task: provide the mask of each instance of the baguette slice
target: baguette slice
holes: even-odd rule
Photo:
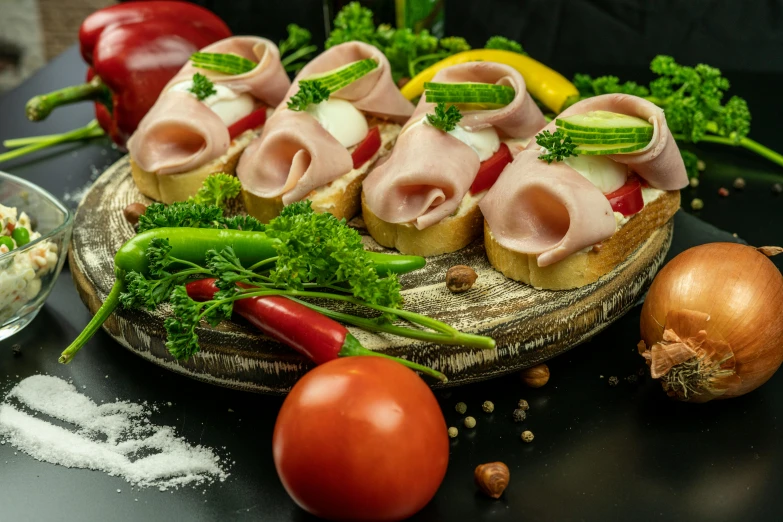
[[[260,134],[260,130],[247,130],[233,140],[227,152],[222,156],[196,169],[182,173],[160,175],[156,173],[144,170],[130,158],[132,177],[141,193],[154,200],[168,204],[186,200],[190,197],[194,196],[208,176],[214,173],[222,172],[233,175],[237,164],[242,153],[252,140]]]
[[[364,196],[362,193],[362,212],[365,225],[369,233],[378,244],[390,248],[395,248],[402,254],[428,257],[456,251],[466,246],[481,236],[483,217],[478,205],[484,193],[472,196],[469,192],[464,198],[457,209],[456,213],[427,228],[420,230],[410,223],[389,223],[376,216],[366,205]]]
[[[680,191],[667,191],[644,207],[643,210],[633,216],[611,237],[589,251],[577,252],[554,264],[544,267],[539,267],[535,255],[515,252],[500,245],[494,238],[485,220],[484,231],[486,253],[492,266],[507,277],[541,289],[561,290],[581,287],[594,282],[620,264],[651,236],[654,231],[668,222],[680,207]]]
[[[386,122],[370,121],[370,126],[378,126],[381,136],[381,146],[374,156],[358,169],[354,169],[330,183],[311,192],[307,198],[311,201],[313,210],[320,213],[329,212],[339,219],[349,220],[359,212],[360,206],[361,183],[377,161],[381,158],[389,154],[401,129],[400,125]],[[248,191],[242,190],[242,196],[246,212],[263,223],[267,223],[279,214],[283,208],[282,196],[271,198],[260,197]]]

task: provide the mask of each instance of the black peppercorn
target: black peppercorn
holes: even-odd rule
[[[525,420],[527,415],[525,410],[524,410],[520,408],[514,410],[513,414],[513,418],[515,422],[521,422]]]

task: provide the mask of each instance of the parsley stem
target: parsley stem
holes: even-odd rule
[[[286,68],[294,62],[294,61],[307,55],[317,50],[317,45],[311,45],[309,46],[303,47],[285,57],[281,59],[281,64],[285,67],[287,72],[290,69]]]
[[[442,333],[436,333],[398,326],[391,324],[378,323],[370,319],[358,317],[353,315],[335,311],[298,299],[294,297],[288,296],[288,298],[321,313],[326,316],[339,321],[356,326],[369,331],[384,332],[400,336],[439,344],[454,345],[464,344],[462,336],[472,335],[458,332],[454,335],[450,335]]]
[[[780,166],[783,166],[783,155],[780,154],[749,138],[745,137],[741,138],[737,141],[733,139],[719,136],[705,135],[698,141],[734,146],[740,146],[749,150]],[[684,135],[675,134],[673,138],[680,140],[687,141]]]
[[[253,265],[248,268],[249,271],[254,272],[259,268],[267,264],[272,264],[276,263],[279,257],[280,256],[275,256],[260,261]]]

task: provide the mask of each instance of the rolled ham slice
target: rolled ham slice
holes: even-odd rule
[[[234,36],[214,43],[199,51],[208,53],[235,54],[259,64],[249,72],[239,75],[227,75],[219,72],[196,68],[189,61],[167,85],[166,89],[182,81],[191,80],[195,73],[199,73],[207,77],[214,83],[224,85],[239,94],[248,93],[258,100],[271,107],[275,107],[282,101],[291,85],[288,75],[281,63],[279,49],[274,43],[265,38],[250,36]]]
[[[360,42],[348,42],[331,48],[317,57],[302,69],[272,117],[267,121],[262,136],[253,141],[243,154],[236,171],[244,189],[260,197],[271,198],[282,196],[283,203],[288,204],[305,198],[312,190],[324,186],[351,171],[353,164],[350,153],[308,113],[289,110],[286,103],[299,89],[298,81],[316,74],[329,71],[362,59],[374,58],[380,66],[351,84],[333,93],[331,97],[347,100],[364,113],[403,123],[413,111],[414,107],[399,91],[392,79],[388,60],[376,47]]]
[[[668,127],[663,110],[651,102],[635,96],[620,94],[606,94],[580,101],[570,107],[557,116],[561,118],[597,110],[602,110],[639,117],[651,123],[654,128],[652,140],[648,146],[634,153],[610,155],[608,157],[616,162],[628,165],[634,171],[648,182],[652,187],[664,190],[678,190],[688,185],[688,178],[679,149]],[[543,129],[552,132],[556,131],[556,124],[554,120]],[[540,148],[534,141],[527,148],[538,150]]]
[[[492,62],[470,62],[449,67],[440,71],[433,77],[432,82],[447,83],[459,83],[463,82],[486,83],[510,86],[515,90],[516,96],[508,106],[493,110],[484,110],[464,111],[460,125],[470,131],[476,131],[493,126],[512,138],[530,138],[547,124],[541,111],[526,90],[526,84],[520,73],[510,66]],[[418,121],[425,114],[432,113],[436,104],[426,102],[425,96],[422,96],[410,122]]]
[[[131,158],[144,170],[162,175],[189,171],[199,167],[223,155],[229,149],[230,139],[228,129],[218,115],[191,95],[184,92],[169,92],[163,94],[142,120],[128,143]]]
[[[244,189],[260,197],[271,198],[282,196],[282,201],[286,205],[304,198],[313,190],[327,184],[352,170],[353,164],[351,154],[308,113],[286,110],[279,110],[265,127],[261,137],[253,141],[245,150],[235,171]]]
[[[576,252],[596,244],[612,236],[616,229],[616,223],[610,203],[601,191],[580,174],[564,163],[549,164],[538,159],[539,151],[530,149],[521,152],[503,172],[498,180],[480,202],[479,206],[496,241],[506,248],[518,252],[536,255],[538,266],[543,267],[553,264]]]
[[[238,36],[219,41],[203,49],[202,52],[237,54],[259,63],[253,70],[245,74],[232,76],[195,68],[188,62],[169,83],[152,108],[144,117],[128,143],[128,149],[131,157],[143,170],[163,175],[190,171],[224,155],[229,149],[231,140],[226,126],[217,114],[188,93],[168,90],[171,86],[186,80],[190,80],[196,72],[206,75],[213,83],[223,84],[239,94],[248,93],[264,104],[271,106],[279,104],[291,83],[280,62],[279,50],[272,42],[263,38]]]
[[[472,184],[480,164],[477,154],[467,145],[453,137],[429,125],[421,124],[410,128],[400,135],[390,158],[371,172],[362,184],[366,203],[373,213],[383,220],[392,223],[412,223],[419,229],[424,229],[441,221],[455,211]]]
[[[383,53],[374,46],[361,42],[354,41],[341,44],[330,48],[308,63],[299,73],[285,95],[281,108],[286,106],[287,102],[299,89],[299,81],[314,75],[326,72],[363,59],[372,58],[379,64],[377,68],[349,85],[335,92],[331,96],[349,101],[358,109],[365,113],[402,124],[410,117],[414,109],[413,105],[401,93],[393,81],[389,62]]]

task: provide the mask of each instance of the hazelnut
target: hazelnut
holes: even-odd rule
[[[492,413],[494,410],[494,404],[490,401],[485,401],[482,405],[482,410],[486,413]]]
[[[493,499],[497,499],[501,496],[508,485],[510,477],[510,472],[507,466],[501,462],[493,462],[491,463],[481,464],[475,468],[474,475],[475,482],[478,488],[485,494]]]
[[[123,210],[123,214],[125,218],[132,226],[137,226],[140,216],[146,212],[147,206],[141,203],[133,203],[126,206]]]
[[[446,285],[449,290],[454,293],[458,293],[470,290],[478,277],[476,273],[472,268],[465,265],[457,265],[452,267],[447,271],[446,278]]]
[[[539,365],[523,370],[520,375],[522,380],[528,387],[535,388],[539,388],[545,385],[549,381],[550,373],[548,366],[545,364],[539,364]]]
[[[458,435],[458,429],[455,427],[449,427],[448,430],[448,436],[451,438],[456,438]]]
[[[469,429],[473,429],[476,425],[476,421],[474,417],[469,416],[465,418],[463,422],[465,427]]]
[[[522,431],[521,438],[524,442],[529,443],[533,441],[534,439],[534,435],[531,431],[527,430],[523,432]]]

